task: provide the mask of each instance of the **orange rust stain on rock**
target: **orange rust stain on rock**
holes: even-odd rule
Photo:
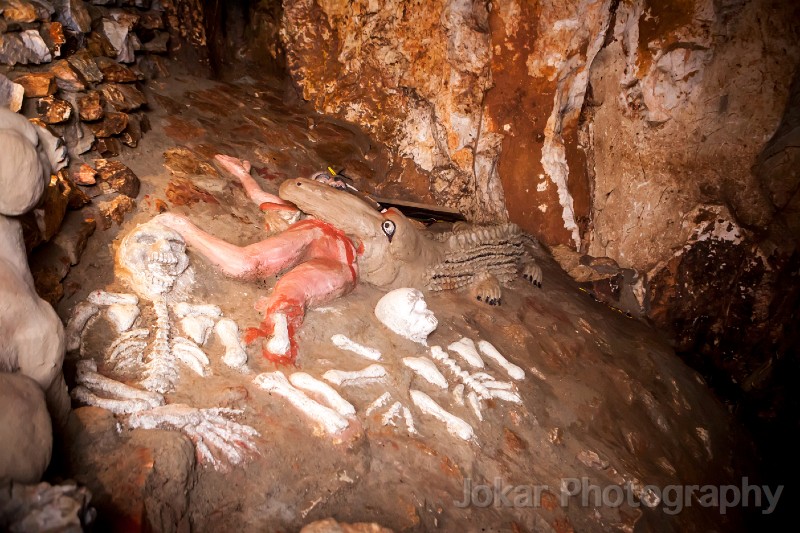
[[[647,74],[652,63],[653,53],[648,46],[653,41],[660,42],[664,45],[669,44],[673,39],[676,31],[691,24],[693,20],[695,0],[645,0],[644,11],[648,16],[642,16],[639,21],[639,35],[637,69],[637,75],[640,79]]]
[[[541,495],[541,505],[545,510],[549,511],[553,511],[559,507],[559,502],[555,495],[554,496],[551,492],[544,490]]]
[[[175,206],[191,205],[200,202],[215,204],[219,204],[216,198],[208,192],[198,187],[186,179],[179,178],[171,181],[167,186],[165,192],[168,199]]]
[[[506,427],[504,429],[504,438],[505,444],[508,449],[518,455],[523,450],[527,449],[527,443],[513,431]]]
[[[460,470],[456,464],[449,457],[445,456],[440,459],[440,469],[444,474],[448,476],[459,480],[463,478],[462,474]]]
[[[521,22],[515,36],[508,36],[498,10],[493,10],[489,18],[493,49],[502,51],[492,57],[492,73],[494,86],[486,95],[485,104],[494,123],[505,132],[498,168],[505,194],[506,205],[511,219],[546,244],[569,244],[572,236],[564,227],[556,186],[548,180],[545,190],[538,190],[539,176],[545,174],[540,160],[545,128],[552,109],[556,83],[545,78],[534,78],[528,75],[527,56],[534,51],[537,38],[534,27],[521,21],[535,21],[539,13],[535,4],[522,3],[519,18]],[[509,44],[515,53],[507,52]],[[543,212],[540,207],[547,206]]]
[[[574,217],[582,240],[589,230],[592,200],[591,195],[591,186],[586,171],[586,157],[584,152],[578,148],[578,124],[566,124],[562,134],[564,141],[566,158],[569,169],[568,184],[568,189],[573,199],[573,207]]]

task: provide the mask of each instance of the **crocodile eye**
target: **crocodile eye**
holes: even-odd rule
[[[396,226],[394,222],[390,220],[384,220],[381,227],[383,231],[391,242],[396,229]]]

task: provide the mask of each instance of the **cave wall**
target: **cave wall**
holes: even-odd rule
[[[320,111],[360,124],[388,147],[395,160],[379,189],[459,208],[474,222],[513,220],[551,247],[567,246],[581,254],[610,258],[623,268],[637,271],[635,290],[644,313],[676,339],[678,350],[700,354],[739,383],[750,381],[785,351],[787,327],[796,314],[797,294],[785,284],[797,278],[797,172],[790,90],[800,57],[797,3],[771,0],[586,0],[525,2],[517,0],[449,0],[438,2],[403,0],[284,0],[280,33],[289,72],[302,95]]]

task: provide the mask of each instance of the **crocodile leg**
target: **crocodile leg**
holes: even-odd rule
[[[501,287],[497,277],[487,272],[475,276],[470,291],[476,300],[492,305],[501,305]]]

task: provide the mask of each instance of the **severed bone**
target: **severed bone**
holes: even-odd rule
[[[477,351],[475,344],[472,340],[466,337],[462,337],[459,341],[452,343],[446,348],[459,354],[464,361],[474,368],[484,368],[484,363]]]
[[[247,354],[239,338],[239,332],[237,324],[233,320],[226,318],[222,318],[217,323],[214,330],[225,348],[225,353],[222,358],[223,362],[228,366],[234,368],[242,368],[247,362]]]
[[[272,315],[274,327],[272,336],[267,343],[266,348],[269,352],[279,355],[285,355],[289,350],[291,346],[290,336],[288,326],[288,319],[284,313],[277,312]]]
[[[435,364],[427,358],[419,357],[407,357],[402,360],[403,364],[415,372],[420,377],[432,385],[442,389],[448,389],[449,385],[446,379],[437,368]]]
[[[335,435],[347,429],[350,423],[347,419],[335,410],[312,399],[303,392],[292,385],[280,371],[269,373],[264,373],[257,375],[253,382],[261,388],[284,398],[293,406],[314,422],[330,435]]]
[[[301,372],[297,372],[290,375],[289,380],[296,387],[308,393],[321,397],[325,403],[342,415],[346,417],[355,415],[356,411],[354,406],[346,400],[334,389],[326,383],[317,379],[306,373]]]
[[[478,343],[478,347],[483,355],[490,359],[505,370],[508,375],[513,379],[518,380],[523,380],[525,377],[525,373],[523,369],[507,360],[492,344],[484,340],[480,340]]]
[[[340,334],[335,334],[330,338],[334,345],[341,349],[353,352],[360,356],[370,360],[377,361],[381,359],[381,354],[378,350],[364,346],[353,341],[344,335]]]
[[[106,313],[109,319],[114,325],[118,333],[122,333],[130,329],[140,314],[140,311],[137,305],[131,304],[122,304],[116,303],[109,306]]]
[[[474,440],[474,432],[472,426],[462,419],[450,413],[444,409],[429,396],[423,392],[411,389],[409,392],[413,402],[422,412],[431,416],[444,423],[448,432],[452,435],[467,441]]]
[[[129,305],[137,305],[139,301],[138,297],[132,294],[114,293],[101,290],[97,290],[90,293],[87,298],[87,301],[92,304],[99,306],[109,306],[114,304]]]
[[[131,415],[127,424],[132,428],[152,429],[168,427],[182,431],[193,441],[200,462],[211,464],[216,470],[225,470],[228,463],[235,465],[242,463],[249,452],[257,452],[253,439],[260,435],[254,428],[232,421],[228,417],[240,415],[241,410],[222,408],[198,409],[183,404],[170,404]]]
[[[197,344],[203,346],[206,342],[210,332],[214,325],[214,319],[208,316],[202,315],[191,315],[183,317],[180,321],[181,328],[186,335]]]
[[[365,385],[383,380],[387,377],[387,373],[383,366],[374,364],[359,371],[352,371],[330,370],[323,374],[323,379],[340,386],[358,386]]]
[[[73,309],[65,329],[66,343],[66,350],[71,351],[76,350],[80,347],[82,335],[88,321],[99,311],[99,307],[89,302],[84,301],[77,304]]]

